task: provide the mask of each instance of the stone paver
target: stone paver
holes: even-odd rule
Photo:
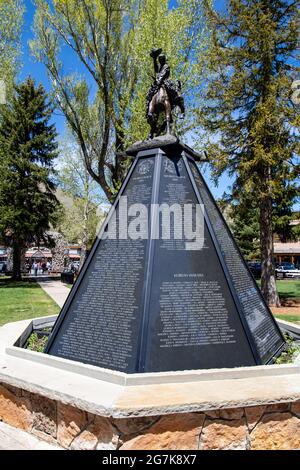
[[[8,425],[7,423],[0,422],[0,450],[62,450],[62,448],[57,446],[52,445],[40,440],[34,436],[26,432]]]
[[[64,284],[59,280],[50,280],[46,278],[44,279],[46,280],[40,280],[38,283],[47,294],[61,307],[63,306],[67,297],[70,292],[70,289]]]

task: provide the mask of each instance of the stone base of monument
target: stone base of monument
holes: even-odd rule
[[[136,374],[126,374],[26,350],[21,347],[34,329],[53,325],[53,316],[7,324],[0,329],[0,420],[67,449],[152,449],[156,450],[233,449],[300,449],[300,357],[292,364],[172,372]],[[279,322],[281,328],[300,336],[300,328],[286,322]]]

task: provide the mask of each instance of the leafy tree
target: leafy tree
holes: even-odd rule
[[[61,216],[56,227],[62,233],[69,243],[80,243],[82,250],[82,259],[85,259],[86,252],[91,246],[97,234],[97,228],[101,220],[97,210],[97,205],[92,202],[89,203],[89,207],[87,210],[87,204],[85,200],[77,197],[77,198],[68,197],[64,194],[58,194],[57,196],[61,203],[65,205]]]
[[[83,154],[86,167],[94,180],[99,183],[108,199],[112,199],[124,174],[124,149],[129,142],[147,136],[147,125],[145,117],[145,92],[150,83],[153,72],[149,52],[152,47],[163,47],[170,60],[174,73],[182,79],[184,91],[197,87],[196,72],[198,51],[202,46],[202,38],[205,34],[201,14],[201,3],[197,0],[179,0],[176,8],[170,9],[168,0],[67,0],[35,0],[37,11],[35,19],[35,39],[32,43],[32,51],[36,58],[45,64],[49,73],[58,105],[62,110]],[[79,65],[81,74],[68,75],[64,73],[61,57],[61,50],[68,51]]]
[[[49,226],[50,222],[54,221],[56,208],[58,203],[54,193],[55,186],[51,178],[57,145],[55,140],[56,134],[54,125],[49,124],[52,111],[51,107],[47,101],[46,93],[42,86],[35,87],[34,81],[29,78],[23,83],[16,87],[13,98],[3,109],[0,127],[0,233],[11,240],[13,251],[13,279],[21,279],[20,265],[22,249],[30,242],[48,241],[45,233]]]
[[[298,213],[294,214],[294,220],[295,220],[299,221],[297,224],[292,227],[292,236],[291,238],[296,241],[300,241],[300,216],[300,212],[296,212]]]
[[[237,178],[233,187],[235,193],[251,195],[258,203],[262,264],[262,290],[266,300],[271,305],[280,305],[276,288],[273,261],[273,228],[272,221],[274,201],[279,200],[285,192],[287,183],[295,192],[295,178],[299,165],[295,159],[298,147],[295,130],[299,123],[296,107],[291,98],[293,81],[295,77],[295,54],[298,40],[297,23],[297,2],[286,0],[230,0],[227,4],[227,11],[217,12],[206,2],[206,16],[211,32],[211,42],[207,51],[205,67],[210,73],[206,80],[203,94],[206,101],[199,111],[199,121],[205,129],[211,132],[207,150],[211,157],[216,177],[226,170]]]
[[[81,262],[84,261],[87,249],[89,249],[97,234],[97,229],[103,218],[99,210],[99,205],[104,202],[104,198],[99,187],[87,171],[81,149],[73,142],[69,140],[61,145],[60,156],[61,161],[57,173],[57,180],[58,186],[63,191],[63,195],[67,196],[68,200],[64,201],[64,197],[58,195],[58,197],[65,207],[59,219],[57,227],[62,234],[72,243],[80,243],[82,250]]]
[[[289,185],[289,181],[281,180],[282,190],[280,195],[274,197],[273,204],[273,226],[274,232],[278,235],[281,242],[287,242],[293,240],[294,236],[293,227],[291,223],[295,218],[295,213],[293,209],[293,203],[296,198],[297,200],[297,194],[299,191],[296,184]]]
[[[252,260],[260,258],[259,221],[257,204],[255,204],[255,200],[252,198],[247,199],[245,196],[239,199],[234,198],[232,194],[224,193],[222,198],[217,201],[217,203],[227,223],[234,235],[234,237],[242,253],[246,260]]]
[[[21,28],[23,20],[23,11],[24,13],[23,2],[20,0],[0,0],[0,76],[1,86],[5,85],[6,90],[0,90],[0,92],[7,95],[8,98],[11,93],[13,88],[13,82],[16,71],[18,56],[19,56],[20,36]],[[3,100],[6,99],[4,95]]]
[[[231,212],[232,222],[230,226],[239,247],[246,260],[254,260],[260,259],[260,236],[259,223],[258,210],[256,206],[253,202],[248,200],[247,203],[243,202],[236,205],[231,205]]]

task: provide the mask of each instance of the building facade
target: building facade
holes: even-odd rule
[[[62,262],[60,266],[55,263],[55,251],[43,246],[37,247],[33,246],[28,249],[25,253],[25,262],[26,270],[30,270],[33,263],[41,263],[41,264],[49,262],[53,267],[52,272],[60,272],[64,268],[73,263],[79,263],[81,256],[81,246],[73,244],[71,245],[64,245],[62,255]],[[4,262],[7,263],[9,255],[8,253],[9,249],[3,245],[0,245],[0,262]]]

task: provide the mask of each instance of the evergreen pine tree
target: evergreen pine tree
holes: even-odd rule
[[[246,201],[240,201],[238,204],[231,206],[231,218],[232,222],[230,226],[239,247],[246,260],[250,261],[260,259],[260,236],[258,210],[256,206],[250,198]]]
[[[273,212],[274,202],[282,197],[286,198],[286,186],[295,194],[295,177],[299,166],[295,160],[297,145],[295,129],[299,123],[297,112],[297,104],[292,100],[293,81],[296,77],[294,64],[298,41],[297,16],[297,2],[289,0],[230,0],[227,4],[227,11],[219,13],[211,8],[210,2],[206,2],[206,13],[212,36],[211,45],[207,52],[205,66],[210,75],[204,92],[206,103],[199,111],[199,119],[204,128],[215,134],[215,139],[211,139],[207,150],[213,160],[216,176],[226,170],[237,178],[233,188],[235,193],[251,195],[258,202],[262,266],[262,292],[269,305],[280,305],[276,287],[273,260]]]
[[[9,104],[3,107],[0,130],[0,234],[4,237],[10,239],[13,249],[13,279],[21,279],[21,253],[28,242],[34,241],[38,243],[43,239],[51,221],[55,219],[55,212],[58,202],[54,194],[55,186],[51,179],[51,174],[53,170],[53,162],[57,154],[56,133],[54,125],[49,124],[52,112],[44,88],[40,85],[36,88],[33,80],[29,78],[23,83],[15,87],[15,92]]]

